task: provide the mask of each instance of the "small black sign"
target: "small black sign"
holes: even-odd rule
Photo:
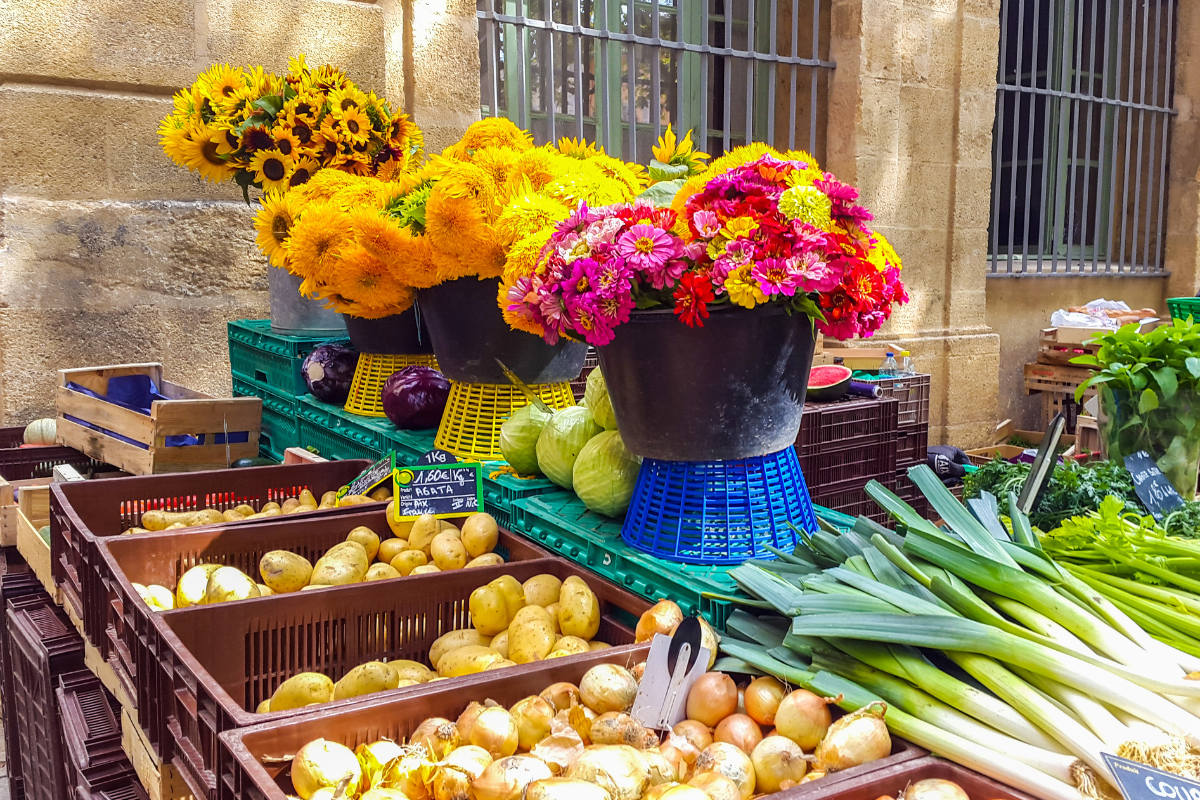
[[[1101,753],[1118,785],[1125,800],[1200,800],[1200,782],[1175,774],[1156,769],[1128,759],[1118,757],[1108,753]]]
[[[467,464],[455,463],[451,465],[428,465],[397,468],[394,473],[394,495],[396,502],[393,507],[394,520],[398,521],[415,519],[421,515],[428,514],[441,518],[466,516],[483,510],[482,475],[481,465],[477,463]]]
[[[457,457],[447,451],[439,449],[434,449],[421,456],[416,462],[416,466],[433,465],[445,465],[458,463]]]
[[[1136,493],[1146,507],[1157,520],[1161,521],[1166,514],[1182,506],[1184,501],[1169,480],[1161,471],[1148,452],[1143,450],[1128,456],[1124,460],[1125,465],[1131,474]]]
[[[342,498],[348,495],[365,495],[392,476],[395,469],[395,453],[391,452],[369,467],[346,486],[338,490],[337,497],[339,506]]]

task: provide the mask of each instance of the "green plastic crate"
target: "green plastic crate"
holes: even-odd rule
[[[347,337],[320,338],[289,336],[272,333],[269,320],[241,320],[229,322],[227,326],[230,360],[232,371],[245,378],[270,387],[285,394],[293,396],[306,394],[308,390],[301,372],[303,359],[319,345],[333,342],[348,343]]]
[[[1167,300],[1168,308],[1172,318],[1186,321],[1190,315],[1194,320],[1200,322],[1200,297],[1181,297],[1177,298],[1172,298]]]
[[[319,455],[328,459],[350,459],[361,458],[377,460],[384,451],[382,431],[371,423],[371,419],[349,414],[339,407],[318,401],[311,394],[298,398],[298,429],[300,446],[315,448]]]
[[[689,565],[666,561],[633,549],[620,538],[621,521],[590,512],[572,492],[557,492],[517,500],[512,503],[513,530],[640,596],[653,602],[670,598],[688,615],[700,613],[719,630],[723,630],[728,617],[735,607],[733,602],[702,597],[703,593],[741,595],[729,573],[730,567]]]
[[[297,417],[299,399],[295,396],[285,394],[264,384],[252,380],[235,372],[233,376],[233,396],[258,396],[263,402],[260,438],[260,455],[282,461],[284,449],[300,445]]]
[[[397,429],[389,420],[374,418],[370,424],[380,431],[382,445],[385,451],[390,450],[396,452],[396,464],[408,466],[415,464],[418,459],[426,453],[435,448],[434,441],[437,433],[436,429],[414,431]]]
[[[496,519],[499,526],[511,530],[513,523],[513,503],[520,499],[564,491],[560,487],[545,478],[523,479],[507,473],[490,476],[498,470],[506,466],[506,461],[485,463],[483,469],[483,489],[486,510]]]

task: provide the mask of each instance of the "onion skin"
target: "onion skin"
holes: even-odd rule
[[[807,771],[807,762],[803,752],[796,743],[785,737],[776,735],[766,738],[755,747],[751,755],[756,777],[756,791],[768,794],[780,791],[783,783],[790,782],[794,785],[803,778]]]
[[[787,692],[783,684],[773,677],[764,676],[755,679],[748,685],[743,694],[747,714],[758,724],[764,726],[774,725],[775,714]]]
[[[970,800],[966,792],[956,783],[941,779],[925,779],[909,785],[900,796],[898,800]]]
[[[879,702],[847,715],[834,722],[825,736],[815,749],[816,762],[827,772],[846,769],[868,763],[885,757],[890,754],[892,745],[884,718],[886,704]]]
[[[460,742],[460,735],[456,725],[446,718],[433,717],[425,720],[421,723],[409,738],[410,744],[426,747],[435,760],[443,758],[458,747]]]
[[[456,721],[460,741],[470,742],[470,733],[475,721],[485,708],[482,704],[472,700]]]
[[[814,750],[824,737],[832,724],[832,718],[826,700],[804,689],[797,689],[786,696],[780,704],[775,715],[776,732],[792,740],[806,752]]]
[[[471,785],[486,769],[493,762],[491,757],[484,749],[470,745],[466,745],[455,750],[446,757],[434,774],[431,788],[434,800],[471,800],[472,794]]]
[[[730,779],[739,789],[742,800],[747,800],[754,795],[756,779],[753,763],[748,755],[733,745],[722,742],[715,742],[702,752],[694,765],[697,776],[706,772],[716,772]]]
[[[594,745],[586,748],[576,761],[566,770],[565,777],[593,782],[607,790],[614,800],[639,800],[650,784],[650,773],[637,751],[627,745]]]
[[[530,750],[550,733],[552,720],[556,713],[554,707],[547,701],[539,696],[533,695],[520,701],[511,708],[511,714],[518,729],[518,747],[523,750]]]
[[[291,772],[294,786],[298,795],[306,800],[322,787],[335,788],[345,777],[350,779],[345,791],[347,797],[357,796],[362,778],[362,767],[355,753],[343,745],[322,739],[317,739],[303,746],[293,759]]]
[[[714,731],[714,741],[730,743],[749,755],[763,739],[762,731],[754,720],[746,714],[733,714],[720,722]]]
[[[513,755],[519,745],[519,734],[516,722],[511,714],[502,707],[486,708],[479,714],[471,728],[470,743],[487,751],[494,760]]]
[[[656,634],[669,635],[684,618],[683,612],[676,603],[670,600],[661,600],[643,614],[637,624],[635,632],[635,643],[651,641]]]
[[[560,682],[551,685],[542,691],[539,696],[550,703],[558,711],[567,711],[571,708],[572,702],[580,703],[580,695],[579,688],[573,684],[565,682]]]
[[[599,714],[610,712],[625,712],[631,708],[638,692],[638,684],[630,672],[617,664],[600,664],[588,670],[580,681],[579,692],[580,698],[584,705]]]
[[[691,752],[687,749],[681,747],[687,760],[692,763],[704,749],[713,743],[712,729],[697,720],[684,720],[676,725],[672,731],[674,735],[685,739],[696,752]]]
[[[699,722],[711,728],[715,726],[726,717],[736,712],[738,700],[738,690],[732,679],[724,673],[708,672],[703,675],[694,683],[689,692],[686,707],[686,713],[688,718]]]
[[[531,756],[511,756],[493,762],[471,785],[476,800],[521,800],[528,785],[535,781],[553,777],[550,767],[540,760]]]
[[[658,796],[660,800],[708,800],[709,796],[696,787],[684,784],[682,785],[677,784],[668,788],[665,792]]]
[[[587,782],[563,778],[549,778],[530,783],[526,789],[525,800],[611,800],[611,796],[603,787]]]

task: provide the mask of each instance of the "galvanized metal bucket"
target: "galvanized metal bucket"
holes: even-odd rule
[[[300,292],[301,278],[281,268],[268,265],[268,280],[271,326],[273,332],[285,335],[344,336],[346,331],[345,321],[338,312],[324,308],[324,300],[305,298]]]

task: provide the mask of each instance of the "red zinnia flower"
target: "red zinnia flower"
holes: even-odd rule
[[[716,299],[710,279],[705,275],[690,272],[682,275],[673,295],[675,302],[675,312],[685,324],[691,327],[703,327],[702,319],[709,317],[707,304]]]

